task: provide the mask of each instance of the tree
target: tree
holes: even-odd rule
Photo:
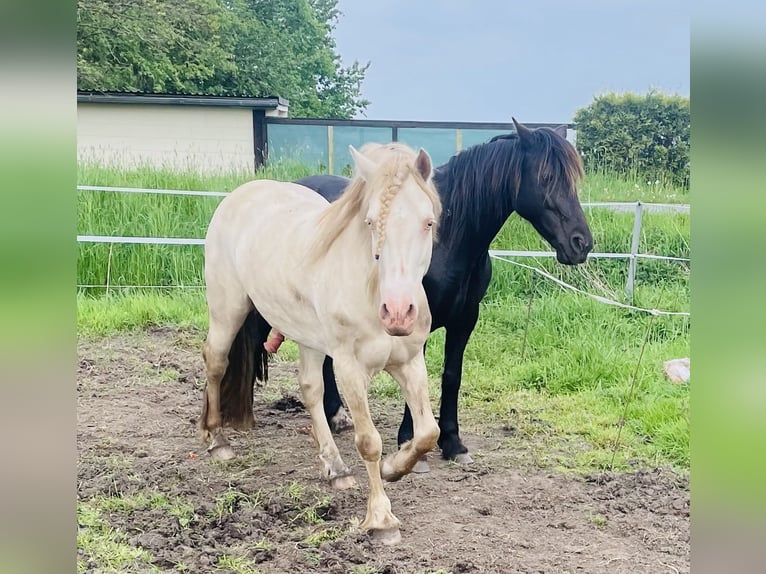
[[[338,19],[337,0],[119,0],[78,0],[78,88],[84,90],[188,93],[263,97],[277,95],[289,99],[292,115],[348,118],[365,109],[369,102],[361,97],[361,86],[367,67],[355,62],[349,67],[342,67],[332,34]]]
[[[192,93],[220,69],[231,65],[220,43],[220,23],[223,10],[217,0],[78,0],[77,21],[78,46],[77,57],[78,89],[88,90]]]

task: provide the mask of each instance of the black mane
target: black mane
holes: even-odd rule
[[[548,128],[540,128],[532,132],[534,139],[532,145],[522,145],[516,132],[494,136],[489,142],[473,146],[457,154],[434,172],[434,183],[442,196],[444,215],[440,232],[443,238],[461,235],[464,227],[479,225],[488,214],[509,214],[520,187],[525,158],[539,161],[539,178],[563,181],[572,194],[576,194],[577,184],[583,175],[581,161],[575,149],[563,138]]]
[[[441,238],[462,235],[463,227],[476,225],[489,212],[508,212],[509,205],[518,190],[523,157],[523,153],[519,153],[519,140],[515,133],[494,137],[490,142],[473,146],[455,155],[444,165],[435,170],[434,181],[437,188],[442,194],[444,213],[441,225]]]

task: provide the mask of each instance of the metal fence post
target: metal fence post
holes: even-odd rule
[[[327,139],[328,161],[328,173],[334,176],[334,130],[332,125],[327,125]]]
[[[629,263],[626,291],[628,299],[633,303],[634,285],[638,250],[639,246],[643,207],[642,203],[638,201],[635,208],[634,226],[633,230]]]

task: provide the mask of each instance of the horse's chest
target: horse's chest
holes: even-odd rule
[[[448,322],[451,317],[462,314],[467,303],[470,290],[470,285],[465,282],[456,282],[446,285],[445,284],[437,285],[428,295],[429,306],[432,314],[432,321],[431,330],[441,327]]]
[[[375,336],[358,338],[354,345],[354,354],[360,363],[368,367],[372,374],[379,372],[387,365],[391,356],[393,347],[391,338],[387,336]]]
[[[425,277],[424,285],[433,319],[432,320],[431,331],[453,322],[475,308],[479,303],[486,292],[491,276],[491,267],[486,260],[478,262],[469,269],[457,270],[445,268],[445,272],[441,276]]]

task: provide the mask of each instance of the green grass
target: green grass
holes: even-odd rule
[[[256,507],[260,504],[262,495],[260,491],[248,495],[242,492],[230,489],[215,498],[215,515],[220,522],[225,516],[233,514],[237,508],[241,507],[252,508]]]
[[[78,503],[77,512],[78,529],[77,540],[77,547],[82,555],[78,557],[78,572],[85,572],[89,562],[99,565],[99,572],[161,572],[152,563],[153,557],[149,552],[131,545],[127,542],[127,536],[122,532],[111,527],[102,516],[103,510],[96,501],[86,503]]]
[[[654,179],[650,180],[637,173],[619,175],[612,172],[601,170],[596,170],[588,173],[580,188],[579,194],[582,202],[610,201],[641,201],[645,203],[690,203],[690,193],[688,189],[674,185],[668,178]]]
[[[137,194],[78,191],[78,234],[204,238],[208,223],[221,198]],[[201,246],[181,246],[106,244],[79,244],[78,249],[78,285],[89,285],[196,286],[203,285],[203,256]],[[252,176],[245,174],[212,176],[188,175],[146,168],[128,171],[87,165],[81,166],[78,176],[81,184],[193,190],[229,191]],[[645,214],[642,229],[640,252],[689,257],[689,214]],[[628,252],[633,224],[633,214],[615,213],[600,208],[589,208],[586,213],[595,241],[595,250],[603,252]],[[624,199],[648,199],[629,182],[603,173],[587,177],[581,189],[581,200]],[[494,249],[546,250],[550,249],[529,224],[513,214],[492,245]],[[683,273],[682,265],[653,261],[640,261],[637,282],[654,280],[656,275]],[[275,165],[257,176],[291,181],[306,175],[309,169],[297,164]],[[612,282],[624,283],[627,266],[625,260],[602,260],[591,266],[611,276]],[[681,191],[669,187],[653,186],[651,200],[669,201],[680,198]],[[541,262],[550,270],[559,266],[552,259]],[[606,197],[596,190],[604,188],[614,197]],[[103,290],[88,288],[87,293],[98,294]]]
[[[78,314],[77,319],[78,333],[88,336],[109,335],[122,331],[140,329],[152,326],[172,325],[184,328],[207,329],[207,308],[203,290],[183,290],[179,289],[169,293],[164,293],[155,291],[145,292],[135,290],[118,292],[102,297],[93,297],[80,293],[77,297]]]
[[[493,261],[493,279],[482,305],[480,320],[466,350],[460,403],[463,428],[480,432],[482,427],[510,425],[541,444],[531,457],[538,464],[579,471],[607,468],[621,424],[625,423],[614,462],[617,468],[628,468],[632,463],[673,465],[684,470],[689,465],[689,386],[669,384],[662,375],[662,362],[689,355],[690,319],[681,317],[656,317],[653,322],[631,397],[629,388],[650,319],[645,313],[611,307],[567,290],[508,262]],[[80,191],[78,233],[201,237],[218,200],[205,198],[144,196]],[[203,331],[208,327],[204,290],[170,288],[161,290],[110,290],[108,297],[96,289],[78,293],[78,332],[85,336],[104,336],[154,325],[171,325]],[[78,283],[105,284],[108,266],[111,285],[203,285],[201,247],[114,246],[109,264],[109,245],[80,245]],[[685,263],[639,260],[633,304],[641,307],[689,311],[689,266]],[[588,292],[625,302],[626,260],[593,260],[575,268],[563,266],[548,258],[526,259],[518,261],[537,266]],[[82,184],[138,186],[206,190],[234,188],[241,178],[189,176],[151,170],[124,172],[87,166],[80,170]],[[646,213],[643,221],[640,252],[689,258],[690,218],[688,214]],[[589,174],[582,188],[581,200],[688,201],[688,194],[661,183],[640,190],[641,183],[607,174]],[[628,252],[634,215],[591,208],[586,212],[598,252]],[[541,250],[550,249],[528,223],[513,214],[491,248]],[[435,332],[427,348],[427,359],[433,394],[437,398],[443,355],[444,331]],[[373,382],[371,392],[379,397],[400,397],[397,385],[384,375]],[[262,175],[289,180],[306,175],[298,166],[278,166]],[[287,341],[280,352],[282,360],[296,360],[296,346]],[[533,297],[527,330],[528,302]],[[523,360],[521,354],[526,329],[526,345]]]
[[[77,197],[78,215],[77,234],[82,235],[113,235],[203,238],[210,219],[221,198],[215,197],[181,196],[81,191]],[[103,244],[79,244],[78,249],[78,283],[82,285],[202,285],[202,250],[200,246],[182,246]],[[96,165],[80,165],[78,172],[78,182],[83,185],[207,191],[230,191],[254,177],[248,173],[214,175],[182,174],[166,170],[146,168],[128,170],[100,167]],[[257,177],[284,180],[296,179],[310,174],[309,168],[296,164],[279,164],[259,172]]]
[[[335,541],[344,537],[346,533],[342,528],[334,527],[319,528],[302,539],[301,544],[311,547],[319,548],[322,543]]]
[[[222,570],[236,574],[257,574],[260,572],[250,561],[245,558],[227,555],[223,555],[217,562],[217,570]]]
[[[168,514],[175,517],[182,528],[187,528],[197,517],[192,506],[186,502],[178,498],[169,499],[161,493],[152,493],[150,497],[142,493],[131,496],[101,497],[92,501],[97,509],[106,512],[119,512],[128,513],[152,508],[166,510]]]

